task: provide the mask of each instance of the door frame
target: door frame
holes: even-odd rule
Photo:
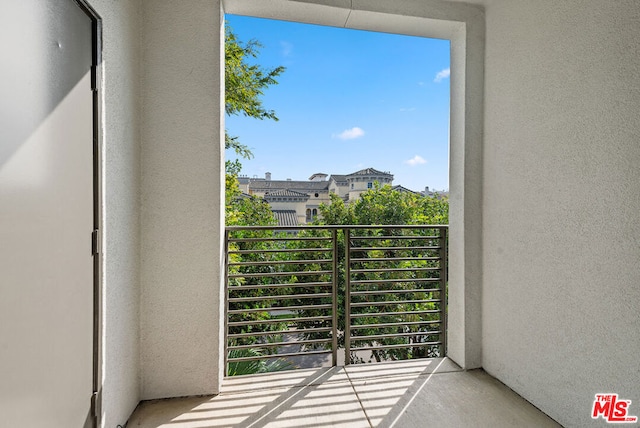
[[[92,45],[91,85],[92,95],[93,159],[93,224],[92,243],[93,265],[93,381],[91,403],[92,423],[94,427],[98,427],[101,421],[102,381],[102,334],[103,330],[102,319],[102,296],[103,256],[102,245],[103,239],[102,190],[102,158],[103,138],[101,117],[102,117],[102,19],[87,0],[73,0],[76,5],[91,19]]]

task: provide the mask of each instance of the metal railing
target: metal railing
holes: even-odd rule
[[[356,226],[242,227],[226,227],[226,267],[225,365],[228,375],[294,368],[302,358],[313,356],[330,358],[330,365],[338,365],[338,348],[344,348],[344,364],[366,362],[444,356],[446,344],[447,226]]]

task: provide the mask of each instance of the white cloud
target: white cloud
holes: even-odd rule
[[[438,83],[447,78],[449,78],[450,74],[450,68],[446,68],[437,73],[437,74],[434,79],[434,83]]]
[[[415,155],[414,157],[410,159],[405,161],[404,163],[409,165],[410,166],[416,166],[418,165],[427,163],[427,161],[425,159],[418,155]]]
[[[365,132],[361,128],[357,127],[353,127],[353,128],[345,130],[339,134],[335,135],[338,138],[343,140],[347,140],[354,139],[364,136]]]

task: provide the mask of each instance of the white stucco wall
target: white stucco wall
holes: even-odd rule
[[[359,0],[287,1],[224,0],[229,12],[416,35],[452,38],[451,229],[449,355],[465,367],[482,367],[566,426],[588,426],[594,393],[615,392],[632,401],[631,414],[640,414],[640,376],[638,366],[640,319],[639,215],[640,141],[640,6],[636,0],[474,0],[486,6],[486,55],[482,10],[455,2],[428,0]],[[104,170],[103,393],[103,426],[122,424],[139,399],[215,393],[221,376],[221,327],[222,137],[220,12],[218,1],[132,0],[126,2],[90,1],[104,20],[103,166]]]
[[[217,393],[221,377],[222,315],[221,309],[223,210],[224,206],[222,88],[222,17],[219,1],[203,0],[180,1],[170,0],[142,0],[142,91],[141,168],[141,331],[142,399]]]
[[[640,7],[636,0],[486,1],[486,56],[479,10],[443,1],[323,1],[328,7],[289,1],[252,2],[228,0],[236,12],[304,21],[421,35],[442,35],[458,41],[452,44],[452,124],[451,170],[451,269],[449,354],[466,368],[480,365],[565,426],[588,426],[594,393],[615,392],[633,401],[632,414],[640,414],[640,376],[637,369],[640,323],[639,219],[640,103]],[[103,20],[103,263],[103,426],[122,424],[140,399],[215,393],[221,376],[221,275],[222,187],[220,15],[217,1],[132,0],[125,2],[91,1]],[[485,63],[484,122],[478,100],[482,98],[482,59]],[[466,23],[463,27],[432,21],[431,17]]]
[[[102,18],[102,43],[101,119],[102,125],[102,260],[103,264],[102,291],[102,393],[101,416],[102,426],[111,427],[125,423],[140,399],[139,365],[139,279],[140,257],[139,204],[140,197],[139,88],[139,2],[135,0],[116,2],[108,0],[90,0],[91,5]]]
[[[530,1],[499,0],[487,2],[486,13],[487,27],[483,225],[483,368],[567,427],[601,426],[604,421],[591,421],[590,411],[596,392],[614,392],[631,401],[630,414],[640,416],[640,263],[640,113],[640,3],[635,0],[542,0]]]

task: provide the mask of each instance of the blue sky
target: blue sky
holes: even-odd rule
[[[369,32],[227,15],[227,22],[242,41],[257,39],[263,46],[257,62],[268,69],[281,65],[287,69],[279,78],[279,84],[268,88],[263,98],[264,107],[275,111],[280,121],[259,120],[236,116],[226,118],[226,129],[252,150],[255,158],[243,161],[242,175],[264,177],[265,172],[271,172],[273,180],[305,180],[314,173],[347,174],[369,167],[394,174],[394,183],[418,191],[429,185],[430,189],[448,190],[449,63],[449,41]],[[234,160],[235,154],[227,150],[227,157]]]

